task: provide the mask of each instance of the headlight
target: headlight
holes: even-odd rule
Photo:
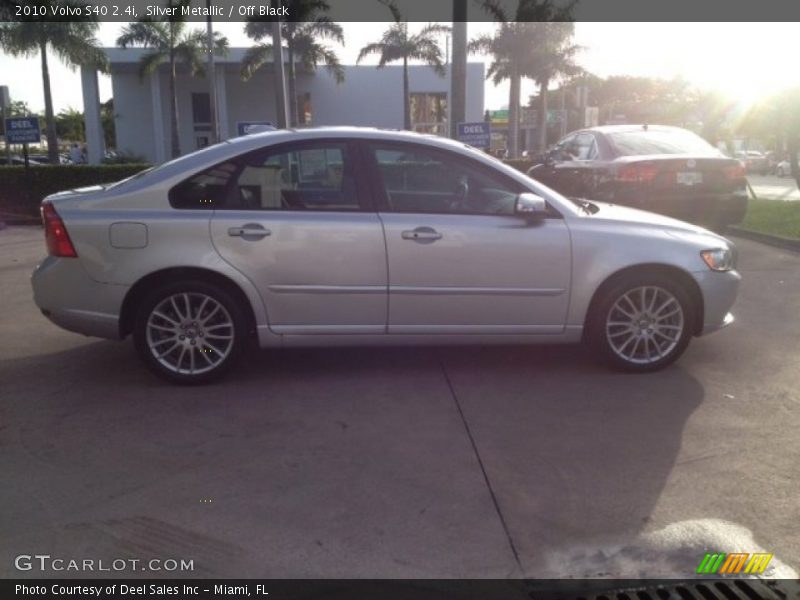
[[[704,261],[709,268],[715,271],[731,271],[735,266],[735,262],[733,252],[727,248],[718,248],[700,252]]]

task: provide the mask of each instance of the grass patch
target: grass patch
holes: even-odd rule
[[[750,199],[747,213],[741,227],[755,231],[795,239],[800,239],[800,202],[758,199]]]

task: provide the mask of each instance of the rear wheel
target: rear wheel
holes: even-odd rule
[[[201,281],[188,281],[165,285],[155,290],[146,297],[137,314],[134,327],[134,340],[138,353],[147,366],[161,377],[175,383],[191,384],[208,382],[224,374],[236,361],[242,350],[246,331],[246,321],[242,309],[234,298],[223,288]]]
[[[594,306],[589,325],[589,340],[605,362],[614,368],[634,372],[647,372],[657,370],[671,364],[684,352],[691,338],[694,314],[689,297],[684,288],[665,276],[632,276],[623,278],[603,292]]]

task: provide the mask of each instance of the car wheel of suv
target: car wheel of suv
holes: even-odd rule
[[[605,362],[617,369],[633,372],[647,372],[657,370],[675,361],[687,347],[692,334],[693,312],[690,300],[684,288],[665,276],[640,276],[632,275],[623,278],[605,290],[594,305],[594,313],[590,315],[589,340]]]
[[[163,378],[175,383],[188,384],[205,383],[222,375],[235,363],[242,349],[247,328],[243,311],[236,300],[223,288],[201,281],[188,281],[169,284],[152,291],[143,301],[136,316],[134,327],[134,342],[140,356],[150,369]]]

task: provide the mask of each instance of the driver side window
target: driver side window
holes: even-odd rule
[[[389,210],[393,212],[413,213],[475,214],[492,215],[499,214],[512,215],[518,192],[513,185],[457,157],[449,157],[446,152],[433,151],[417,147],[403,147],[372,145],[373,150]]]

